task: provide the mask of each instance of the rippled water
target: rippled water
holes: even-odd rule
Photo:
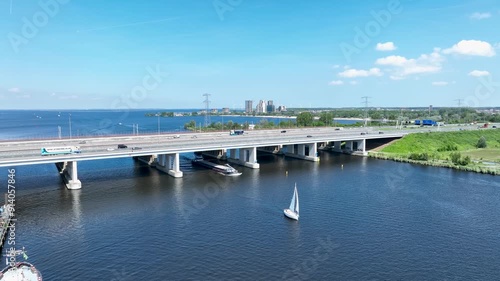
[[[83,189],[67,191],[54,165],[16,166],[16,245],[27,247],[30,261],[38,267],[46,280],[376,280],[498,280],[500,237],[500,182],[497,177],[438,168],[321,152],[321,162],[316,163],[270,155],[259,155],[260,170],[237,167],[244,175],[234,178],[224,177],[202,168],[192,167],[186,154],[182,158],[183,178],[175,179],[132,159],[121,159],[79,162],[79,176]],[[66,122],[52,112],[32,113],[3,111],[0,117],[0,138],[32,137],[34,133],[55,137],[59,122]],[[97,133],[121,133],[122,126],[138,123],[141,128],[156,129],[156,119],[144,117],[144,112],[130,112],[125,118],[122,113],[110,112],[91,113],[73,112],[73,130],[94,133],[102,120],[111,119],[114,126],[98,129]],[[301,207],[300,222],[292,221],[283,217],[283,209],[288,207],[292,196],[294,183],[297,183]],[[164,130],[175,130],[184,120],[164,118]],[[0,189],[7,190],[7,168],[0,168]],[[63,123],[63,137],[67,123]]]
[[[184,157],[181,168],[184,172],[184,178],[175,179],[131,159],[81,162],[78,170],[84,189],[77,191],[66,190],[53,165],[18,167],[16,174],[18,181],[16,243],[27,247],[30,261],[40,269],[46,280],[367,280],[496,280],[498,272],[500,242],[499,231],[500,185],[495,177],[422,166],[326,153],[321,153],[321,161],[316,163],[268,155],[260,156],[261,169],[255,170],[239,167],[244,175],[234,178],[224,177],[204,169],[193,167]],[[301,206],[300,222],[285,219],[281,210],[289,205],[295,181],[298,187]],[[5,183],[7,170],[0,169],[0,180]]]

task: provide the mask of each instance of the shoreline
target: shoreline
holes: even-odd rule
[[[425,166],[429,166],[447,168],[453,169],[461,171],[472,172],[491,175],[496,176],[500,175],[500,163],[495,165],[499,168],[490,168],[478,166],[472,166],[468,165],[464,166],[456,165],[449,161],[435,160],[415,160],[406,158],[400,155],[392,155],[388,153],[381,152],[369,151],[367,156],[376,159],[385,160],[389,160],[406,163],[417,164]]]

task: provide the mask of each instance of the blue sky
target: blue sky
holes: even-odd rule
[[[469,106],[500,106],[500,37],[497,30],[500,25],[500,3],[495,0],[434,1],[428,0],[339,1],[231,0],[165,0],[161,1],[117,0],[44,0],[40,1],[0,0],[0,109],[75,109],[98,108],[111,109],[144,108],[203,108],[203,93],[211,93],[211,107],[244,108],[244,100],[271,100],[289,107],[361,107],[361,97],[370,96],[370,105],[376,107],[457,106],[458,100]]]

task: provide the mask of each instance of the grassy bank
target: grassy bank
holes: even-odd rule
[[[369,153],[370,157],[435,166],[453,168],[466,171],[470,171],[498,175],[500,174],[500,130],[491,129],[491,130],[460,131],[454,132],[443,132],[421,133],[410,134],[399,140],[383,148],[381,151]],[[477,148],[478,141],[483,136],[486,140],[486,148]]]

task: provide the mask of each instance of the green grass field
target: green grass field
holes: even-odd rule
[[[471,157],[471,159],[487,161],[492,162],[500,162],[500,149],[496,148],[497,149],[491,149],[487,148],[485,149],[477,149],[469,151],[465,151],[461,152],[462,155]]]
[[[484,130],[445,132],[420,133],[410,134],[401,139],[394,142],[385,147],[378,152],[375,151],[371,153],[372,157],[429,165],[453,168],[463,170],[500,175],[500,130],[490,129],[492,130]],[[452,163],[450,154],[455,151],[460,152],[462,158],[467,156],[471,158],[471,162],[463,166],[456,165]],[[428,160],[416,161],[410,156],[413,154],[428,154]],[[478,149],[476,146],[480,137],[485,137],[487,144],[487,148]],[[494,162],[498,164],[485,163],[483,162]]]
[[[437,150],[445,147],[448,145],[452,145],[457,147],[457,152],[477,150],[476,145],[480,137],[485,136],[487,143],[487,147],[491,153],[500,153],[500,129],[491,129],[489,130],[460,131],[454,132],[443,132],[421,133],[410,134],[381,150],[381,152],[403,154],[414,153],[421,153],[426,152],[431,154],[434,153],[441,153]]]

